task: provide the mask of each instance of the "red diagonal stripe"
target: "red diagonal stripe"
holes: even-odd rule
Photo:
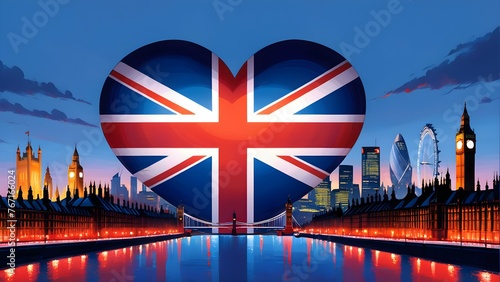
[[[328,73],[322,77],[314,81],[308,85],[276,103],[273,105],[259,112],[258,114],[270,114],[306,94],[312,90],[327,82],[351,67],[351,63],[347,62],[342,65]]]
[[[322,172],[317,170],[312,167],[305,164],[290,156],[279,156],[277,157],[281,158],[286,161],[312,174],[321,179],[325,179],[328,175]]]
[[[115,77],[115,78],[144,94],[148,97],[154,100],[178,113],[183,114],[190,115],[194,113],[186,109],[171,101],[149,89],[134,81],[121,74],[114,70],[110,74]]]
[[[150,186],[155,184],[169,177],[186,168],[202,159],[206,157],[207,156],[193,156],[180,163],[168,170],[144,182],[145,186]]]

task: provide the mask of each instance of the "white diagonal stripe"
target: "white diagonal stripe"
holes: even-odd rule
[[[315,187],[319,182],[323,180],[312,174],[304,170],[303,170],[287,161],[280,158],[275,155],[262,154],[258,154],[255,158],[259,160],[289,176],[297,180],[306,184],[311,187]]]
[[[357,73],[352,66],[350,68],[348,69],[319,86],[315,88],[306,94],[296,99],[283,107],[283,110],[287,112],[296,113],[317,101],[330,94],[335,95],[333,92],[344,86],[359,77]],[[300,88],[295,91],[294,92],[299,91]],[[291,95],[293,92],[288,94]],[[302,89],[305,85],[301,87]]]
[[[296,113],[317,101],[328,95],[334,95],[333,92],[349,83],[359,76],[352,66],[338,75],[307,93],[275,111],[270,114],[257,114],[254,110],[254,72],[252,57],[248,62],[248,82],[247,86],[248,104],[248,118],[249,122],[364,122],[364,115],[334,114],[322,114],[318,115],[312,114],[306,114],[296,115]],[[312,80],[286,95],[261,109],[256,112],[260,112],[284,99],[302,89],[338,68],[349,62],[345,61],[320,75]]]
[[[145,182],[157,176],[162,173],[171,169],[180,163],[190,158],[192,156],[178,155],[171,155],[153,164],[134,174],[138,179],[141,179],[141,182]],[[158,185],[172,178],[186,170],[194,166],[211,156],[205,156],[203,159],[199,160],[191,165],[160,181],[149,186],[149,188],[153,188]]]
[[[195,102],[183,95],[161,83],[140,72],[124,63],[120,62],[114,69],[117,72],[121,74],[148,89],[182,107],[190,111],[196,115],[200,114],[203,115],[211,114],[211,111]],[[112,75],[109,76],[120,83],[163,107],[175,112],[175,111],[169,108],[155,100],[150,98],[145,94],[130,86],[124,83]]]
[[[314,175],[279,157],[277,155],[296,156],[345,156],[351,150],[347,148],[247,148],[247,154],[249,158],[255,158],[269,165],[293,178],[306,184],[314,188],[319,182],[323,180]],[[315,166],[303,161],[302,162],[319,171],[323,171]],[[324,172],[327,176],[330,173]]]
[[[298,100],[302,100],[301,104],[307,101],[309,102],[304,105],[298,105],[302,109],[308,106],[315,101],[316,101],[345,85],[359,76],[352,66],[350,68],[337,75],[328,81],[315,88],[314,89],[282,107],[283,108],[288,107],[286,108],[293,109],[298,106],[289,107],[290,105]],[[339,68],[348,63],[347,61],[343,61],[343,62],[332,68],[326,71],[312,80],[308,82],[277,100],[276,100],[256,112],[260,112],[270,107],[307,87],[312,84]],[[304,99],[305,96],[310,96],[306,99]],[[295,110],[294,113],[299,110]]]

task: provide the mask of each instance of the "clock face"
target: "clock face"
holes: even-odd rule
[[[82,178],[83,178],[83,172],[79,172],[79,177]]]
[[[76,175],[75,174],[74,172],[70,172],[69,175],[70,178],[72,178]]]
[[[473,149],[474,147],[474,141],[470,140],[468,140],[466,144],[469,149]]]
[[[462,140],[458,140],[460,141],[457,141],[456,145],[457,149],[460,149],[458,150],[462,149],[463,145],[463,141]]]

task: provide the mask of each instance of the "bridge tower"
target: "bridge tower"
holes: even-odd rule
[[[286,222],[285,229],[283,233],[286,234],[293,234],[293,218],[292,216],[293,204],[291,201],[290,197],[289,197],[286,204],[285,203],[286,213],[285,211],[286,218]]]
[[[177,208],[177,226],[179,231],[180,229],[180,232],[184,233],[184,223],[183,219],[184,215],[184,207],[181,203]]]

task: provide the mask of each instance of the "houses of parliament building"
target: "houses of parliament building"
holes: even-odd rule
[[[36,156],[29,141],[23,154],[17,147],[16,160],[16,181],[15,208],[12,208],[8,198],[0,196],[0,242],[5,242],[9,240],[10,231],[7,227],[9,221],[16,219],[16,241],[30,241],[72,239],[90,239],[173,233],[183,230],[178,225],[176,215],[168,210],[128,201],[116,199],[110,193],[109,185],[97,185],[91,182],[88,186],[84,186],[84,171],[79,159],[78,151],[75,147],[71,162],[68,167],[68,184],[65,190],[59,195],[58,188],[54,191],[51,175],[47,166],[42,185],[42,151],[39,146]],[[15,218],[11,218],[14,210]]]

